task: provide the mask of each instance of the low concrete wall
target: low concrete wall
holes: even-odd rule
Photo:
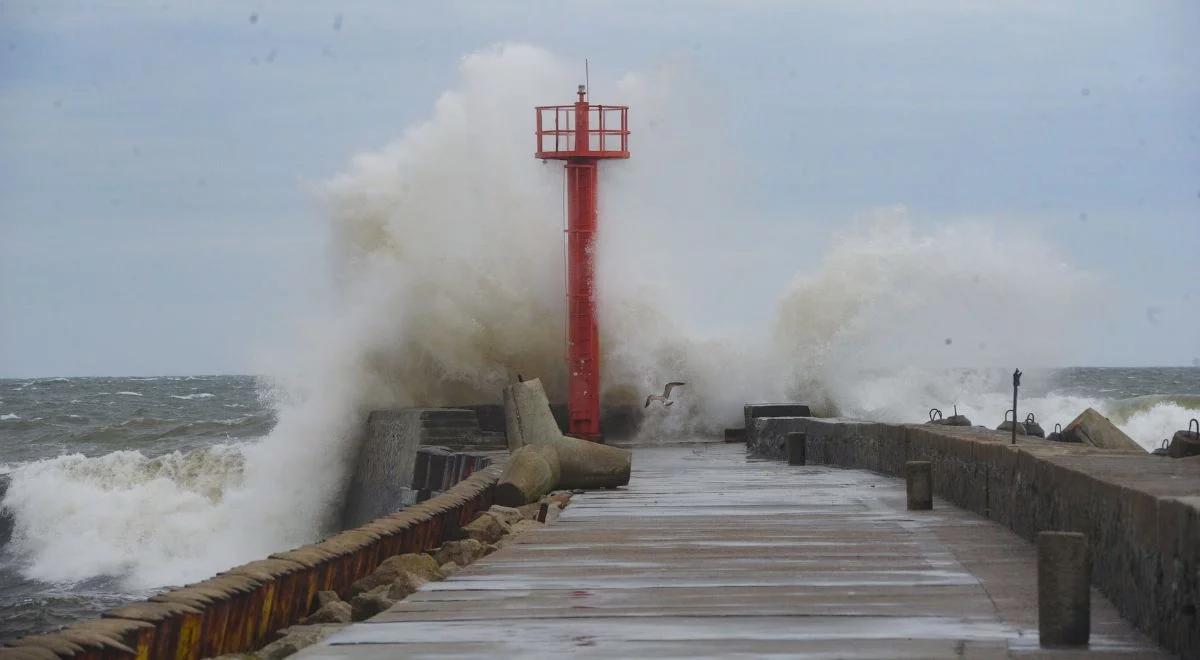
[[[441,473],[429,479],[423,474],[420,484],[413,483],[420,448],[434,446],[479,448],[490,441],[481,430],[475,410],[460,408],[407,408],[371,411],[364,428],[356,463],[346,495],[341,526],[349,528],[400,509],[416,501],[427,499],[431,491],[443,491],[463,477],[464,459],[456,454],[444,477]],[[493,443],[498,451],[504,447]]]
[[[22,638],[0,652],[0,658],[49,658],[166,660],[174,658],[192,660],[257,649],[267,642],[275,631],[296,623],[314,609],[314,600],[318,591],[333,590],[348,600],[350,585],[373,571],[385,559],[393,555],[436,548],[492,503],[494,487],[504,465],[494,465],[467,477],[445,493],[324,540],[239,566],[199,583],[166,591],[146,601],[132,603],[106,612],[101,620],[78,623],[55,633]],[[51,649],[52,655],[36,649]]]
[[[782,418],[772,422],[758,420],[758,432],[749,434],[748,451],[761,457],[783,459],[785,451],[775,439],[791,431],[807,432],[807,462],[866,469],[901,477],[906,461],[931,461],[935,495],[1001,523],[1032,541],[1040,531],[1075,531],[1087,535],[1093,558],[1093,581],[1123,615],[1165,647],[1188,658],[1200,656],[1200,458],[1170,459],[1139,452],[1098,449],[1025,437],[1010,446],[1008,434],[972,427],[879,424],[844,419]]]

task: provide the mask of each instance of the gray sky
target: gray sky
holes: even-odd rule
[[[706,86],[725,120],[744,172],[747,242],[782,233],[789,241],[769,241],[757,275],[774,284],[740,297],[719,312],[764,319],[798,263],[818,258],[832,231],[866,209],[902,203],[925,229],[961,217],[1003,218],[1013,232],[1035,232],[1057,247],[1067,261],[1102,278],[1112,313],[1102,327],[1079,328],[1087,362],[1097,365],[1193,364],[1200,350],[1200,2],[950,2],[862,3],[830,2],[444,3],[252,3],[0,2],[0,376],[245,372],[253,369],[255,352],[286,335],[324,285],[324,226],[309,187],[342,171],[353,153],[382,146],[428,114],[439,93],[453,85],[460,57],[501,41],[529,42],[615,75],[676,61]],[[794,217],[804,218],[802,236],[780,227]]]

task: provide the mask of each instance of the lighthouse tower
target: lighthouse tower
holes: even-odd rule
[[[539,159],[565,161],[567,205],[567,301],[568,319],[567,360],[569,389],[568,402],[568,435],[600,442],[599,409],[600,385],[599,345],[594,282],[594,237],[597,226],[598,166],[601,159],[629,159],[628,140],[627,107],[589,104],[585,85],[579,85],[577,102],[570,105],[537,107],[537,147],[535,155]]]

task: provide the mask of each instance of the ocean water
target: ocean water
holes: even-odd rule
[[[245,476],[244,452],[268,435],[277,419],[255,378],[246,376],[193,376],[165,378],[69,378],[0,380],[0,459],[6,479],[16,479],[19,491],[11,488],[1,501],[0,552],[0,640],[52,629],[132,599],[146,597],[172,582],[153,583],[139,578],[139,544],[146,543],[146,552],[161,552],[143,530],[173,523],[165,517],[191,517],[229,496]],[[1147,448],[1200,413],[1200,368],[1072,368],[1028,371],[1023,381],[1021,409],[1035,411],[1047,427],[1066,422],[1088,405],[1102,410]],[[1008,376],[1005,371],[946,371],[915,389],[895,388],[896,381],[919,382],[911,373],[865,375],[860,381],[860,397],[850,406],[872,406],[875,417],[917,421],[949,391],[960,401],[959,411],[973,416],[976,423],[994,425],[1008,405],[1009,392],[997,384]],[[80,495],[71,490],[89,483],[106,506],[146,507],[136,514],[147,527],[132,523],[127,515],[74,518],[68,509],[80,508]],[[62,533],[75,535],[65,552],[45,530],[65,516],[73,524]],[[181,490],[197,497],[162,510],[146,500],[160,493],[170,500]],[[197,562],[187,545],[167,549],[167,562]],[[199,580],[222,567],[218,565],[180,574]],[[129,545],[114,544],[106,532],[128,537]],[[213,547],[219,545],[220,529],[213,529]],[[157,481],[165,489],[146,488]]]
[[[257,379],[245,376],[189,376],[152,378],[84,378],[0,379],[0,489],[7,491],[12,474],[54,460],[86,465],[91,462],[96,471],[115,467],[114,459],[134,453],[144,460],[126,462],[103,477],[109,490],[118,490],[137,482],[158,479],[204,481],[203,471],[213,466],[193,459],[190,476],[187,457],[197,457],[215,445],[251,441],[266,434],[276,422],[274,412],[260,399]],[[27,576],[29,551],[38,552],[36,547],[19,548],[10,543],[15,513],[4,499],[0,511],[0,639],[10,639],[31,632],[49,630],[153,592],[153,588],[130,588],[119,571],[101,572],[65,581],[47,581]],[[86,554],[90,530],[79,529],[78,556]],[[70,488],[70,482],[45,484],[53,488]],[[77,479],[97,478],[75,472]]]

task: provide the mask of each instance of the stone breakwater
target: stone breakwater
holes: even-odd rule
[[[1011,446],[1008,434],[979,428],[872,423],[855,420],[802,417],[757,418],[746,431],[747,451],[754,456],[785,460],[787,433],[805,432],[806,462],[875,471],[902,477],[906,461],[930,461],[935,495],[1007,526],[1031,541],[1042,531],[1071,531],[1086,534],[1093,558],[1093,582],[1117,607],[1120,613],[1164,647],[1184,657],[1200,657],[1200,457],[1173,460],[1136,451],[1105,450],[1026,437]]]
[[[431,550],[462,536],[463,528],[492,506],[494,488],[504,464],[497,464],[475,473],[431,499],[332,536],[328,539],[238,566],[197,584],[171,589],[149,599],[109,610],[98,620],[81,622],[54,633],[21,638],[10,648],[0,649],[0,658],[49,659],[53,658],[166,660],[172,658],[190,660],[258,650],[279,631],[299,622],[315,610],[319,593],[333,592],[343,599],[352,598],[354,584],[375,572],[389,557]]]

